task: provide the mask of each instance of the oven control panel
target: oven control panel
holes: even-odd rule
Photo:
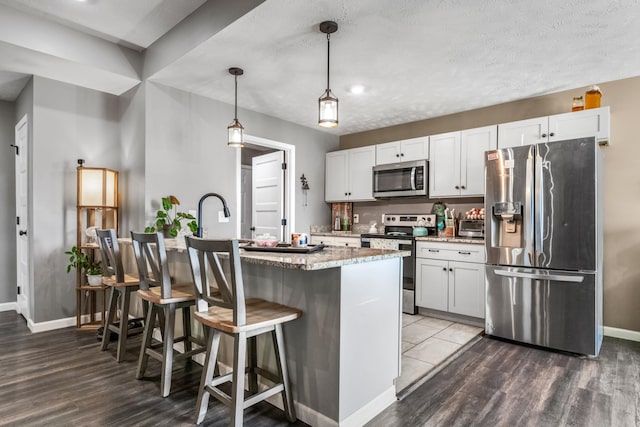
[[[386,226],[428,227],[429,228],[436,227],[436,214],[384,214],[383,219],[383,224]]]

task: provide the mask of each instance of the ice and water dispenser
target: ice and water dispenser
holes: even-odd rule
[[[491,207],[490,225],[491,231],[491,243],[493,247],[503,247],[520,248],[524,246],[523,237],[523,204],[520,202],[496,202]]]

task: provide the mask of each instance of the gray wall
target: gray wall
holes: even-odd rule
[[[0,205],[6,207],[0,211],[0,232],[3,237],[0,244],[0,303],[16,302],[16,267],[15,216],[15,184],[14,157],[11,150],[8,146],[14,142],[15,110],[15,104],[7,102],[0,101],[0,148],[1,152],[0,159]]]
[[[145,208],[144,198],[145,192],[145,140],[146,128],[145,105],[145,92],[146,82],[120,96],[120,107],[121,168],[119,172],[120,206],[120,223],[119,236],[129,236],[130,230],[139,231],[144,228]]]
[[[173,194],[181,201],[181,210],[186,211],[197,208],[197,203],[201,195],[207,192],[217,192],[225,197],[232,212],[230,223],[218,223],[216,218],[221,206],[217,200],[208,200],[205,207],[203,226],[207,227],[209,236],[236,237],[236,224],[240,216],[236,209],[237,198],[235,182],[237,165],[235,150],[227,147],[227,127],[233,117],[233,106],[154,83],[146,83],[146,119],[147,123],[145,161],[145,198],[146,224],[151,223],[162,196]],[[296,230],[308,232],[310,224],[325,223],[330,214],[329,207],[324,201],[324,164],[325,152],[338,149],[338,137],[258,113],[240,109],[237,115],[245,128],[247,134],[294,145],[296,149]],[[308,179],[311,189],[308,194],[308,205],[304,207],[304,199],[298,178],[303,172]]]
[[[86,166],[96,166],[120,169],[120,151],[119,102],[118,97],[35,76],[33,86],[33,124],[31,157],[32,163],[31,173],[33,189],[30,202],[32,207],[31,252],[34,269],[33,285],[34,289],[32,318],[36,323],[51,320],[75,316],[75,276],[66,273],[67,257],[62,253],[76,243],[76,158],[86,159]]]

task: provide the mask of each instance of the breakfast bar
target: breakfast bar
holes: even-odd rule
[[[301,318],[285,325],[284,331],[291,384],[298,418],[312,426],[346,426],[363,424],[396,400],[394,381],[400,374],[400,354],[402,257],[409,256],[411,252],[366,248],[326,247],[321,251],[307,254],[241,251],[243,275],[246,298],[257,297],[300,309],[304,313]],[[190,273],[184,243],[179,239],[167,239],[166,244],[173,276],[186,278]],[[260,344],[259,357],[264,358],[271,364],[273,359],[270,346]],[[269,400],[281,408],[281,397],[275,396]]]

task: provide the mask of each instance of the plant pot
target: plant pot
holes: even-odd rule
[[[175,237],[171,236],[170,231],[172,229],[171,225],[167,224],[166,223],[163,227],[162,234],[163,232],[163,236],[165,239],[169,238],[173,238]]]
[[[96,275],[87,275],[88,284],[91,286],[101,286],[102,284],[102,275],[100,274]]]

